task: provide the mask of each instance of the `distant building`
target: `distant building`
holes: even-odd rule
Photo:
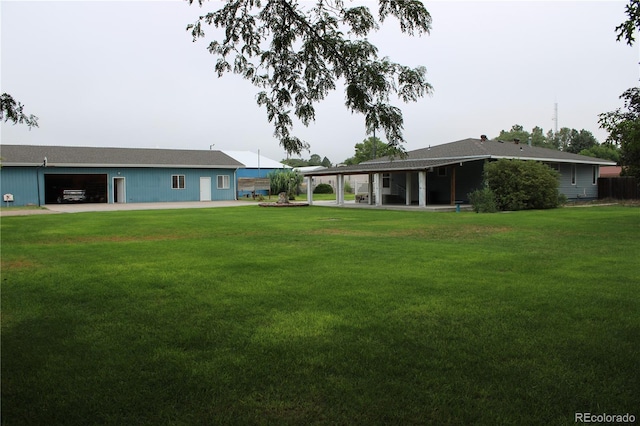
[[[623,168],[620,166],[601,166],[600,169],[600,177],[619,177]]]
[[[224,150],[223,153],[244,165],[244,167],[239,169],[236,174],[237,197],[247,197],[255,194],[268,195],[269,189],[257,189],[259,190],[244,189],[243,183],[251,180],[260,179],[267,179],[269,173],[275,170],[290,169],[292,167],[250,151],[234,151]]]

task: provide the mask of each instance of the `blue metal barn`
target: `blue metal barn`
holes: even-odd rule
[[[0,191],[5,199],[12,199],[11,204],[16,206],[39,205],[68,202],[115,203],[169,202],[234,200],[236,196],[236,182],[237,170],[245,166],[220,151],[155,149],[45,146],[21,145],[1,145],[2,166],[0,172]]]

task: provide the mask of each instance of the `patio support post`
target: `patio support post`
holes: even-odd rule
[[[422,207],[426,207],[426,194],[427,190],[426,186],[427,176],[427,172],[424,170],[418,172],[418,177],[419,189],[418,187],[419,195],[419,206]]]
[[[373,187],[374,175],[370,173],[368,175],[368,186],[367,184],[368,190],[368,198],[367,196],[368,201],[368,205],[372,205],[373,203],[373,193],[374,195]]]
[[[383,185],[382,173],[375,173],[374,178],[375,201],[375,206],[381,206],[382,204],[382,183]]]
[[[450,205],[455,205],[456,197],[456,193],[455,189],[456,185],[456,166],[452,164],[451,169],[451,196]]]
[[[411,205],[411,192],[412,194],[411,181],[412,173],[410,172],[406,172],[405,175],[405,192],[406,204],[407,206]]]
[[[337,177],[337,192],[336,196],[337,204],[340,205],[344,205],[344,175],[342,174],[338,174]]]
[[[307,201],[309,205],[313,205],[313,183],[312,185],[313,177],[311,176],[306,176],[307,186]]]

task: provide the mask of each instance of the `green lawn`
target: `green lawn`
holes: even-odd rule
[[[91,213],[2,217],[2,425],[36,425],[389,424],[574,424],[574,412],[633,414],[640,419],[640,209],[636,207],[591,207],[496,214],[403,212],[320,207],[272,209],[256,207]]]

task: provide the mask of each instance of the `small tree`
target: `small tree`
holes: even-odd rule
[[[546,209],[559,207],[560,202],[559,185],[559,173],[542,163],[531,161],[499,159],[498,161],[486,163],[484,168],[485,182],[494,195],[497,208],[501,210]]]
[[[295,198],[295,196],[298,191],[298,186],[302,183],[303,177],[301,174],[293,170],[283,170],[279,169],[271,172],[267,175],[270,180],[271,191],[276,194],[281,192],[285,192],[289,199]]]
[[[495,194],[488,187],[484,187],[484,188],[476,190],[469,194],[469,200],[473,207],[473,210],[477,213],[493,213],[498,211],[495,200]]]

